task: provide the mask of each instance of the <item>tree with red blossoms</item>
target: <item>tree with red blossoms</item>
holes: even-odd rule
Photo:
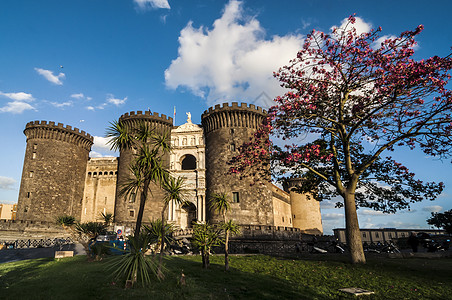
[[[427,183],[416,179],[406,167],[386,155],[398,147],[413,149],[419,146],[426,154],[442,159],[452,157],[452,120],[451,116],[452,94],[447,88],[452,61],[451,57],[433,57],[418,61],[413,59],[415,38],[423,29],[422,25],[395,38],[389,38],[378,44],[380,28],[359,35],[354,28],[355,16],[350,16],[347,24],[332,31],[331,35],[314,31],[308,35],[296,57],[274,75],[288,91],[282,96],[275,99],[277,104],[270,109],[266,123],[251,142],[241,147],[241,153],[234,161],[231,171],[245,174],[251,170],[254,175],[262,162],[272,161],[274,173],[279,178],[289,175],[304,178],[304,184],[296,188],[298,192],[316,192],[311,194],[319,200],[340,196],[344,201],[337,204],[345,209],[347,244],[350,250],[352,263],[365,263],[365,259],[358,222],[357,207],[365,207],[389,213],[406,208],[412,203],[426,199],[433,200],[443,191],[443,183]],[[294,144],[281,147],[269,144],[266,138],[269,134],[290,141],[307,134],[319,137],[315,141],[304,145]]]

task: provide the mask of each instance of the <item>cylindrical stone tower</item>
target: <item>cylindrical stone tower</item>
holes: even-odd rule
[[[64,126],[60,123],[41,121],[35,121],[27,124],[24,133],[27,138],[27,143],[18,202],[17,219],[21,220],[42,221],[54,221],[56,217],[63,215],[70,215],[80,220],[81,215],[85,176],[89,153],[93,142],[93,137],[86,133],[70,126]]]
[[[303,184],[303,179],[299,178],[288,178],[284,184],[284,190],[290,194],[291,209],[292,211],[293,227],[299,228],[303,233],[319,235],[323,235],[323,229],[320,208],[320,202],[316,200],[312,197],[308,197],[308,195],[295,192],[294,187],[299,186]]]
[[[252,104],[248,107],[245,103],[233,102],[230,107],[226,102],[222,106],[218,105],[204,112],[202,116],[202,124],[204,129],[206,149],[206,173],[207,203],[214,193],[226,193],[232,201],[231,209],[228,213],[228,218],[232,219],[239,224],[274,225],[273,206],[271,190],[263,183],[252,184],[255,178],[245,178],[241,179],[236,175],[229,172],[230,165],[228,163],[232,157],[239,155],[238,148],[250,139],[261,125],[266,113],[263,109]],[[223,220],[216,211],[208,210],[207,220],[215,223]]]
[[[138,194],[126,199],[124,196],[120,195],[120,191],[129,178],[131,178],[130,166],[134,158],[133,150],[123,150],[120,154],[118,167],[117,188],[116,193],[115,214],[115,222],[120,222],[132,223],[136,221],[140,203],[140,195]],[[119,118],[119,122],[131,128],[137,128],[142,121],[151,128],[158,134],[168,134],[169,142],[173,119],[163,114],[161,116],[157,113],[137,111],[135,112],[126,113]],[[153,219],[160,218],[163,207],[163,191],[156,184],[151,183],[150,188],[152,192],[148,193],[143,218],[143,222]],[[169,170],[169,154],[164,156],[163,167]]]

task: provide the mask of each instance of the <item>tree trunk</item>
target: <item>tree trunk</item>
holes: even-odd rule
[[[143,189],[141,193],[140,202],[139,212],[138,212],[136,225],[135,232],[135,236],[138,237],[140,233],[143,215],[149,187],[150,183],[150,180],[146,179],[144,183]]]
[[[229,269],[229,260],[228,256],[229,256],[228,250],[229,234],[229,230],[226,230],[225,237],[225,271],[228,271]]]
[[[163,279],[164,276],[162,271],[163,257],[164,246],[165,230],[166,219],[165,218],[165,212],[168,205],[166,204],[163,209],[161,215],[161,221],[162,225],[161,232],[160,254],[159,255],[159,262],[157,274],[159,277]]]
[[[208,268],[210,263],[209,260],[209,252],[206,250],[201,250],[202,260],[202,265],[204,269],[207,269]]]
[[[351,262],[354,264],[365,264],[366,260],[363,249],[361,236],[358,219],[356,208],[355,198],[355,194],[349,191],[346,191],[344,198],[345,213],[346,225],[346,231],[347,245],[349,249],[350,253]]]

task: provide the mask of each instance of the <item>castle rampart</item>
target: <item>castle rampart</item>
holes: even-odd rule
[[[61,123],[55,124],[55,122],[39,121],[34,121],[27,123],[24,132],[28,139],[33,139],[37,138],[42,139],[48,139],[64,141],[70,143],[72,143],[85,149],[89,151],[93,143],[93,138],[89,133],[88,135],[85,131],[81,131],[77,128],[73,128],[69,125],[65,126]]]
[[[263,119],[266,115],[266,113],[263,109],[252,104],[248,107],[246,103],[240,103],[234,102],[230,105],[227,103],[223,103],[222,106],[216,105],[214,109],[210,108],[203,113],[202,117],[204,130],[206,134],[220,128],[244,127],[256,130],[259,128],[262,123]]]
[[[127,200],[120,192],[123,186],[132,175],[130,171],[130,165],[134,158],[134,153],[135,149],[125,149],[120,152],[118,167],[115,208],[114,214],[116,222],[132,222],[136,221],[140,203],[140,195],[131,195]],[[136,129],[142,124],[146,124],[148,126],[158,134],[167,134],[169,143],[171,139],[171,129],[173,125],[173,119],[163,114],[153,113],[149,111],[141,111],[133,112],[123,114],[119,119],[119,123],[128,127]],[[155,219],[160,217],[161,211],[163,208],[163,204],[162,200],[164,195],[162,189],[152,182],[150,188],[153,192],[148,194],[144,211],[145,218]],[[163,166],[168,169],[170,168],[169,153],[163,157]]]
[[[238,149],[242,144],[249,141],[261,124],[266,114],[262,108],[252,105],[248,106],[243,103],[239,104],[235,102],[230,105],[226,103],[221,106],[217,105],[204,112],[202,116],[202,124],[204,129],[206,145],[206,173],[207,201],[216,193],[226,193],[232,202],[228,215],[239,224],[274,225],[272,195],[268,186],[259,184],[252,185],[255,179],[249,177],[241,179],[237,175],[230,174],[228,162],[235,156],[239,154]],[[210,210],[207,219],[215,223],[221,221],[221,217],[217,212]]]
[[[54,220],[58,216],[66,214],[80,218],[81,213],[85,174],[90,149],[93,143],[93,136],[70,126],[65,126],[61,123],[41,121],[35,121],[27,124],[24,133],[27,137],[27,143],[18,202],[17,218],[21,220],[40,221]]]

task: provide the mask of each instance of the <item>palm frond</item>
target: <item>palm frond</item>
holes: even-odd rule
[[[106,137],[111,139],[106,143],[110,145],[110,149],[115,151],[119,150],[121,151],[127,149],[132,149],[135,143],[135,137],[130,128],[125,124],[121,122],[115,120],[115,121],[108,123],[111,125],[107,129],[106,133]]]
[[[228,195],[226,193],[222,192],[223,193],[215,193],[210,197],[209,202],[209,208],[210,208],[224,215],[230,208],[231,207]]]
[[[171,200],[180,205],[184,204],[187,200],[188,197],[186,189],[185,180],[183,177],[178,177],[168,176],[163,182],[162,187],[165,193],[163,200],[165,204],[168,204]]]

